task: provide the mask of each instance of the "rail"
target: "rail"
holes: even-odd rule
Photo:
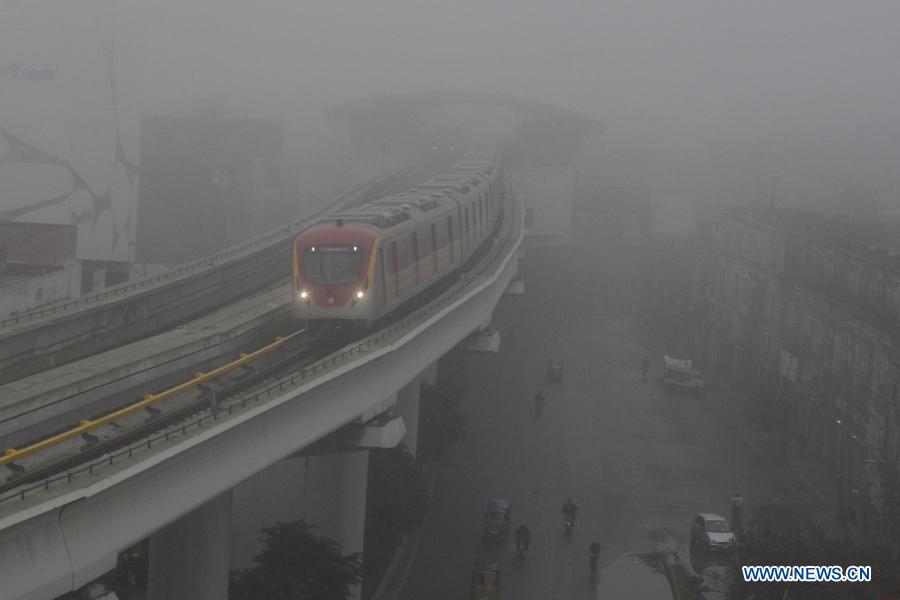
[[[386,185],[406,169],[408,165],[394,169],[375,180],[361,185],[349,193],[327,203],[321,208],[309,215],[266,232],[251,240],[225,249],[213,255],[180,265],[171,270],[161,274],[107,288],[102,291],[54,304],[0,320],[0,328],[21,323],[76,307],[83,306],[126,294],[139,289],[150,288],[162,283],[176,281],[185,275],[232,259],[279,242],[310,222],[333,210],[343,200],[348,200],[367,193],[377,192],[380,186]]]
[[[0,458],[0,466],[6,465],[79,436],[101,426],[105,425],[183,392],[214,379],[260,357],[265,355],[280,347],[288,341],[302,334],[306,330],[299,330],[287,336],[278,337],[271,343],[250,353],[242,353],[239,358],[206,373],[197,373],[194,378],[156,394],[147,394],[141,400],[94,420],[83,420],[75,427],[28,446],[19,449],[7,448]]]
[[[113,465],[117,459],[133,456],[134,452],[145,448],[149,449],[158,442],[167,442],[179,432],[185,436],[190,429],[202,429],[204,423],[215,421],[223,414],[231,415],[237,408],[246,408],[249,403],[256,404],[308,381],[325,369],[355,355],[360,355],[397,333],[425,320],[446,307],[470,289],[487,266],[492,264],[502,250],[511,244],[509,240],[504,244],[494,244],[480,262],[480,273],[464,273],[459,281],[437,298],[412,314],[393,323],[389,326],[315,363],[281,379],[252,394],[210,410],[206,414],[144,439],[121,450],[107,454],[104,458],[85,464],[78,468],[27,487],[22,487],[11,493],[0,497],[0,504],[16,499],[24,500],[29,493],[40,490],[49,490],[54,483],[71,482],[75,476],[85,473],[92,473],[100,466]],[[523,213],[517,206],[516,216],[521,234]],[[505,223],[505,227],[511,229],[513,223]]]

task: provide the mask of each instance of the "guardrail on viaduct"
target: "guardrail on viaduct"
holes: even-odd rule
[[[230,302],[266,287],[290,274],[290,243],[297,232],[331,210],[363,201],[366,197],[382,193],[407,172],[409,166],[396,169],[331,202],[312,215],[270,231],[244,243],[231,247],[211,256],[179,266],[165,274],[119,285],[88,295],[0,321],[0,384],[7,382],[144,337],[198,317]]]

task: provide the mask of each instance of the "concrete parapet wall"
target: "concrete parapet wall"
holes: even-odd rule
[[[7,284],[0,284],[0,319],[16,314],[26,312],[34,308],[77,297],[80,292],[81,280],[81,263],[77,261],[68,261],[65,266],[45,274],[28,277],[16,282]]]

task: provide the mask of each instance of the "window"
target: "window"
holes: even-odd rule
[[[340,245],[322,245],[310,246],[304,249],[302,280],[314,284],[346,284],[356,282],[359,278],[363,260],[363,249],[360,245],[344,244]]]

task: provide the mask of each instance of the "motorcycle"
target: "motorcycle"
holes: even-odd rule
[[[590,575],[591,579],[596,579],[598,572],[599,555],[594,554],[590,554],[589,559]]]
[[[544,399],[539,397],[535,399],[535,403],[534,410],[536,417],[541,417],[544,405]]]
[[[518,557],[523,557],[528,548],[528,540],[524,538],[517,538],[515,544],[516,552]]]
[[[563,523],[564,529],[566,533],[570,533],[572,529],[575,525],[575,519],[574,515],[570,514],[563,515]]]

